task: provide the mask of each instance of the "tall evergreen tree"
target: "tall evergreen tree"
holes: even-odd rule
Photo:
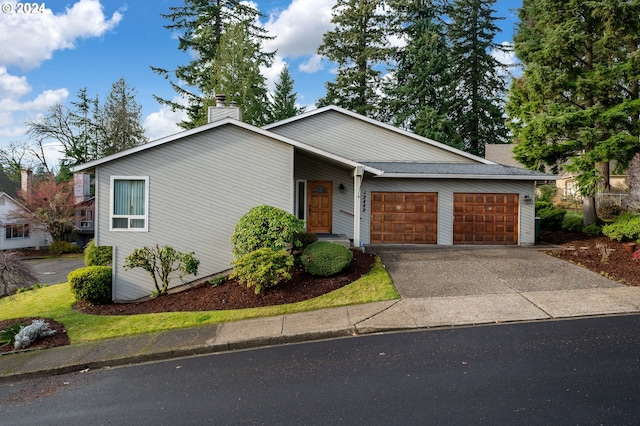
[[[170,106],[173,110],[184,110],[189,118],[179,124],[186,129],[205,124],[208,106],[215,105],[215,93],[227,95],[227,99],[237,101],[244,118],[253,124],[264,124],[265,116],[254,108],[265,101],[266,90],[253,71],[261,66],[271,66],[274,52],[264,53],[261,48],[262,42],[269,39],[265,30],[254,23],[261,16],[259,11],[243,2],[235,0],[185,0],[185,6],[170,7],[170,13],[161,15],[172,22],[164,27],[179,34],[179,50],[193,54],[193,59],[188,64],[178,66],[174,72],[158,67],[150,67],[157,73],[169,80],[171,85],[178,95],[187,100],[186,106],[174,101],[156,97],[161,104]],[[248,51],[238,51],[233,56],[227,48],[221,48],[221,44],[250,47]],[[225,77],[234,73],[245,80],[228,87],[229,81]],[[177,80],[186,82],[187,88],[171,80],[173,74]],[[240,61],[236,61],[241,54],[246,56]],[[233,92],[240,85],[244,90]],[[239,38],[232,42],[232,35]],[[255,91],[249,90],[256,84]],[[241,66],[251,67],[249,71]]]
[[[141,106],[136,102],[135,98],[136,90],[127,85],[124,77],[113,84],[110,92],[106,99],[101,115],[102,119],[102,131],[104,136],[104,140],[101,144],[100,152],[97,153],[99,157],[106,156],[146,143],[148,140],[144,134],[144,129],[142,125],[142,119]]]
[[[506,90],[506,79],[502,71],[503,65],[492,55],[492,51],[504,51],[505,47],[494,42],[494,37],[501,31],[496,22],[504,18],[497,17],[493,8],[496,0],[454,0],[450,9],[450,22],[447,32],[452,44],[451,50],[453,86],[455,90],[455,100],[452,110],[456,130],[466,151],[483,157],[485,143],[507,143],[507,135],[503,107]]]
[[[524,0],[515,39],[515,51],[522,63],[523,75],[512,84],[507,108],[511,121],[511,127],[519,144],[514,150],[517,159],[529,167],[538,168],[548,165],[556,168],[560,167],[575,174],[576,182],[583,199],[584,225],[596,222],[595,193],[604,176],[598,165],[615,158],[624,164],[638,151],[638,115],[640,111],[637,88],[639,76],[638,44],[637,39],[640,11],[640,3],[636,0],[605,0],[594,2],[572,1]]]
[[[278,79],[275,83],[275,89],[272,101],[271,102],[271,117],[273,121],[281,120],[301,114],[305,111],[305,107],[296,107],[297,94],[294,90],[294,82],[287,66],[285,64],[279,75]]]
[[[260,55],[260,43],[251,37],[247,25],[243,22],[227,25],[225,32],[221,35],[215,59],[215,65],[210,69],[209,80],[202,85],[203,93],[216,94],[225,94],[228,102],[234,102],[238,104],[242,113],[243,120],[254,125],[263,125],[269,122],[269,104],[268,91],[265,79],[259,70],[260,63],[252,59]],[[203,103],[206,107],[212,100],[208,99]],[[205,124],[201,120],[193,124]]]
[[[318,53],[338,64],[338,68],[335,82],[326,82],[327,93],[325,97],[317,101],[318,106],[333,104],[370,117],[377,117],[380,103],[381,67],[388,62],[392,51],[387,40],[387,16],[383,11],[385,4],[384,0],[337,0],[332,10],[332,21],[335,25],[334,30],[325,33]]]
[[[446,35],[446,29],[443,19],[446,4],[441,0],[389,0],[390,15],[394,17],[391,30],[400,36],[407,43],[395,54],[396,66],[391,78],[385,84],[385,113],[389,114],[392,124],[444,143],[457,146],[455,130],[449,114],[452,94],[449,52],[450,48]]]
[[[49,108],[48,113],[38,120],[27,122],[28,134],[35,140],[39,150],[34,150],[34,154],[47,170],[49,169],[44,154],[43,141],[52,140],[59,142],[62,146],[63,162],[61,169],[85,163],[147,142],[141,122],[141,108],[135,100],[135,90],[129,87],[123,78],[113,84],[104,107],[100,104],[98,96],[94,98],[90,97],[86,88],[79,89],[76,100],[70,102],[71,108],[59,103]]]

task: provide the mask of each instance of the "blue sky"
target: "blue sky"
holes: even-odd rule
[[[152,95],[172,99],[176,94],[165,79],[151,72],[150,65],[172,69],[189,61],[191,57],[177,49],[177,39],[164,26],[168,22],[159,15],[169,12],[169,7],[184,5],[183,0],[53,0],[44,2],[44,10],[28,14],[16,12],[18,5],[14,0],[0,0],[0,132],[0,148],[12,142],[27,142],[25,121],[39,119],[54,103],[68,104],[75,99],[79,89],[86,87],[90,95],[104,99],[109,92],[112,83],[123,77],[137,92],[136,100],[142,107],[143,122],[147,136],[152,140],[181,130],[176,124],[181,116],[160,105]],[[299,104],[313,109],[315,100],[325,94],[324,83],[333,79],[332,66],[314,54],[324,33],[331,28],[331,9],[336,0],[265,0],[252,2],[266,16],[262,23],[275,39],[265,48],[278,51],[273,67],[263,72],[271,88],[284,63],[288,65],[294,80]],[[504,32],[495,39],[497,43],[511,42],[517,9],[522,1],[497,0],[498,15],[507,18],[500,22]],[[51,142],[46,148],[50,165],[57,163],[59,146]]]

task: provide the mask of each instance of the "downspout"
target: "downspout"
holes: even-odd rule
[[[354,209],[353,207],[354,215],[354,233],[353,244],[356,248],[361,246],[360,223],[361,225],[361,186],[363,178],[364,170],[362,166],[358,166],[353,169],[352,175],[354,179]]]

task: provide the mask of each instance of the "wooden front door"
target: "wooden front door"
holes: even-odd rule
[[[307,214],[307,232],[314,233],[332,233],[332,192],[333,184],[329,181],[308,181],[307,186],[308,209]]]

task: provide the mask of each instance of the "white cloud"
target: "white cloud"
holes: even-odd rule
[[[14,65],[26,70],[37,67],[44,61],[50,59],[56,50],[73,49],[78,39],[100,36],[117,25],[122,20],[122,14],[116,11],[109,19],[104,15],[102,6],[99,0],[80,0],[71,7],[67,6],[64,13],[55,14],[49,9],[45,9],[43,13],[18,14],[14,13],[0,15],[0,43],[3,47],[0,51],[0,64],[6,65]],[[11,4],[15,10],[16,2],[5,0],[4,4]]]
[[[26,77],[21,77],[9,74],[5,67],[0,67],[0,136],[9,137],[23,136],[27,130],[23,122],[37,118],[38,113],[42,112],[56,103],[63,102],[68,98],[68,89],[63,89],[47,90],[36,96],[33,100],[23,101],[22,98],[31,92],[32,88],[27,81]]]
[[[294,58],[314,55],[318,47],[322,42],[323,35],[334,26],[331,22],[331,9],[336,0],[293,0],[286,9],[278,14],[271,15],[264,26],[270,35],[277,35],[275,39],[265,44],[266,50],[277,50],[277,55],[283,58]]]
[[[521,74],[521,69],[520,69],[518,60],[513,49],[513,42],[502,42],[501,45],[507,50],[493,49],[490,54],[500,63],[504,65],[503,74],[508,75],[516,76]]]
[[[314,73],[323,69],[322,56],[315,54],[306,61],[300,64],[298,68],[301,72],[310,73]]]
[[[180,110],[173,111],[169,106],[162,106],[158,111],[150,114],[145,118],[144,123],[145,134],[149,139],[150,141],[180,132],[184,130],[177,123],[188,119],[187,115],[184,111]],[[171,100],[176,103],[187,104],[178,97]]]

